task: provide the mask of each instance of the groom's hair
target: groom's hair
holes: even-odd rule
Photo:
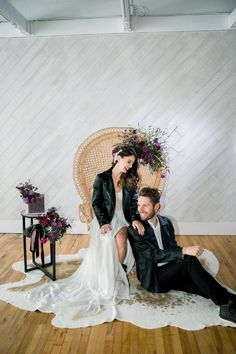
[[[143,187],[139,192],[139,196],[145,197],[149,197],[153,205],[154,205],[160,201],[160,193],[157,188]]]

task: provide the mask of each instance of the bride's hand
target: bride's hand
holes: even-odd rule
[[[101,226],[100,231],[102,234],[105,234],[112,229],[111,225],[109,224],[105,224]]]
[[[138,231],[138,234],[142,236],[144,235],[144,231],[145,231],[143,224],[139,221],[138,220],[134,220],[132,223],[133,228]]]

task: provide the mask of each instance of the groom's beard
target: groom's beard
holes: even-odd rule
[[[140,216],[142,221],[146,221],[151,219],[156,215],[156,211],[154,208],[154,210],[148,213],[143,213],[139,212]]]

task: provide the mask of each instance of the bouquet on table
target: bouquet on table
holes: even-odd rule
[[[55,242],[53,241],[57,241],[61,242],[63,236],[67,229],[71,227],[66,218],[62,217],[58,214],[57,210],[55,207],[51,207],[44,215],[38,217],[39,226],[41,229],[41,243],[45,243],[49,240]]]
[[[32,253],[35,253],[36,257],[40,256],[41,258],[43,253],[43,249],[42,245],[46,243],[47,241],[54,242],[58,241],[61,242],[64,234],[71,225],[67,221],[67,219],[58,215],[56,207],[51,207],[44,215],[37,217],[38,223],[30,226],[26,228],[26,235],[31,238],[30,245],[30,249]]]

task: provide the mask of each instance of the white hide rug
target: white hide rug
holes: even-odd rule
[[[128,322],[145,329],[154,329],[170,325],[189,330],[199,330],[205,327],[218,325],[236,327],[236,324],[224,321],[219,316],[219,307],[215,305],[212,301],[199,296],[178,291],[171,291],[165,294],[156,294],[150,293],[142,289],[135,276],[130,276],[130,299],[124,300],[117,304],[110,303],[100,306],[100,310],[95,313],[88,316],[78,316],[67,308],[56,309],[51,311],[40,309],[41,312],[54,312],[55,316],[52,321],[53,325],[60,328],[77,328],[97,325],[106,322],[110,322],[116,319],[120,321]],[[35,312],[35,308],[25,300],[25,294],[38,287],[58,283],[52,281],[39,270],[34,270],[25,274],[25,279],[18,282],[4,284],[0,285],[0,299],[22,309]],[[87,249],[82,249],[79,253],[72,255],[57,255],[57,275],[60,279],[68,277],[78,268]],[[218,273],[219,265],[217,258],[211,252],[206,250],[201,260],[203,266],[214,276]],[[13,270],[24,273],[24,266],[23,261],[13,264]]]

